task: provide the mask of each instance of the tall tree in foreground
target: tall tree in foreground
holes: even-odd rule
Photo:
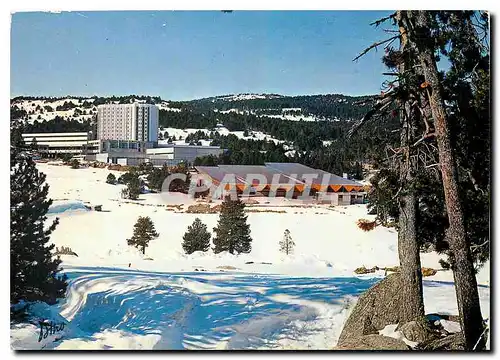
[[[130,246],[134,246],[138,248],[145,255],[145,250],[148,245],[150,241],[156,239],[159,235],[155,230],[154,225],[152,221],[149,217],[139,217],[134,227],[133,236],[129,239],[127,239],[127,244]]]
[[[292,254],[294,249],[295,244],[292,238],[288,229],[287,228],[284,232],[283,238],[279,243],[280,247],[280,251],[288,255]]]
[[[51,223],[49,227],[45,228],[46,215],[53,200],[47,198],[49,186],[45,182],[46,176],[38,171],[34,162],[30,157],[22,153],[19,141],[11,145],[10,211],[11,215],[10,239],[11,285],[11,303],[15,303],[20,300],[33,301],[41,300],[51,304],[55,303],[57,298],[63,297],[67,286],[66,275],[61,275],[61,259],[53,257],[52,251],[55,245],[48,245],[50,235],[59,223],[57,218]]]
[[[367,113],[361,121],[353,127],[351,134],[370,119],[375,116],[386,119],[391,112],[395,116],[399,115],[400,123],[400,147],[396,150],[391,149],[394,154],[388,162],[387,168],[379,173],[375,190],[370,199],[379,200],[377,211],[382,210],[381,217],[397,213],[398,227],[398,252],[400,264],[400,274],[405,286],[402,290],[402,310],[399,315],[401,323],[423,319],[425,314],[424,309],[420,252],[417,230],[418,198],[415,189],[415,181],[418,165],[418,154],[413,144],[417,141],[416,136],[420,123],[419,94],[414,90],[418,88],[414,71],[415,63],[412,48],[408,42],[407,35],[403,28],[399,25],[399,31],[387,41],[375,44],[365,50],[362,54],[382,43],[399,39],[400,43],[399,49],[395,50],[387,45],[383,62],[389,69],[394,80],[386,83],[385,89],[371,111]],[[397,183],[395,194],[387,194],[387,187],[392,181]],[[401,19],[401,11],[390,16],[398,26]],[[392,203],[396,198],[396,204]]]
[[[184,234],[182,246],[184,250],[188,255],[196,251],[200,251],[205,252],[210,248],[210,242],[211,234],[207,230],[207,226],[198,218],[196,218],[192,225],[188,226],[188,231]]]
[[[410,88],[415,85],[412,81],[414,77],[406,76],[405,72],[414,67],[413,54],[408,45],[407,36],[404,29],[399,26],[400,38],[400,47],[399,54],[402,58],[396,65],[399,77],[399,86],[402,91],[397,100],[400,109],[401,129],[400,133],[402,154],[399,158],[400,190],[398,201],[399,210],[398,249],[402,280],[405,286],[401,291],[403,295],[403,309],[401,323],[423,318],[425,314],[424,307],[419,243],[417,239],[417,221],[418,201],[414,186],[417,169],[417,155],[412,145],[415,142],[420,112],[412,103],[418,103],[418,99],[411,93]],[[400,25],[401,19],[401,12],[397,11],[396,20]]]
[[[213,240],[214,247],[213,249],[214,253],[219,253],[225,251],[227,251],[232,254],[238,253],[249,253],[251,250],[251,244],[252,240],[250,236],[250,230],[244,210],[245,206],[238,197],[236,200],[231,200],[231,198],[228,194],[223,201],[217,227],[214,228],[215,236]]]
[[[489,33],[487,13],[468,11],[411,12],[400,11],[377,23],[397,16],[400,33],[387,40],[375,44],[367,50],[405,35],[408,46],[406,52],[414,63],[401,74],[387,73],[391,76],[397,75],[397,80],[388,84],[396,86],[383,93],[373,108],[353,129],[354,130],[377,113],[385,109],[392,100],[413,95],[413,103],[419,110],[419,132],[423,132],[422,137],[410,145],[421,163],[416,174],[418,178],[415,184],[418,196],[417,228],[420,245],[433,244],[438,252],[449,254],[448,263],[443,261],[443,266],[451,266],[454,272],[463,332],[469,350],[483,348],[482,325],[473,262],[483,263],[489,257],[489,130],[490,126],[489,105],[489,47],[485,45]],[[437,73],[438,51],[447,58],[451,65],[448,71]],[[416,80],[400,92],[401,75],[406,82],[411,76]],[[409,58],[398,52],[394,58],[396,64]],[[395,154],[401,154],[401,149],[395,149]],[[458,252],[461,262],[455,260]]]
[[[450,126],[444,103],[443,90],[435,59],[436,40],[432,33],[434,17],[427,11],[405,11],[403,15],[404,28],[408,35],[409,40],[415,45],[418,60],[428,84],[427,93],[433,118],[437,141],[440,167],[443,181],[443,188],[449,223],[449,227],[446,234],[454,264],[452,268],[454,275],[459,313],[467,350],[483,349],[485,343],[482,335],[484,327],[480,307],[476,276],[470,249],[467,241],[464,216],[460,199],[455,155],[450,141]]]

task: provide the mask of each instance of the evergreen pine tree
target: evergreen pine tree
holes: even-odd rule
[[[489,157],[490,149],[489,136],[491,119],[489,113],[489,48],[477,32],[483,30],[485,38],[488,33],[487,15],[480,14],[480,22],[474,11],[445,11],[437,12],[415,11],[397,11],[398,26],[405,31],[403,38],[408,40],[413,53],[402,57],[418,63],[405,72],[405,80],[419,81],[407,89],[425,89],[416,95],[417,103],[425,119],[434,119],[430,124],[426,123],[425,133],[432,134],[434,138],[424,140],[437,144],[437,150],[427,150],[431,164],[435,163],[440,166],[434,172],[431,167],[418,167],[412,186],[418,197],[416,237],[420,246],[431,241],[438,252],[445,252],[450,256],[449,263],[441,261],[442,265],[451,268],[454,272],[460,318],[467,350],[480,349],[484,346],[482,322],[473,261],[482,262],[489,257]],[[451,64],[447,72],[438,72],[436,62],[444,55]],[[408,91],[398,92],[408,97]],[[405,192],[397,190],[401,196]],[[440,50],[440,57],[435,55]]]
[[[160,193],[162,190],[163,183],[170,173],[167,165],[165,165],[161,168],[153,168],[153,170],[148,174],[147,179],[149,188]]]
[[[198,218],[196,218],[192,225],[188,226],[188,231],[184,234],[182,246],[184,250],[188,255],[196,251],[201,251],[205,252],[209,249],[210,245],[210,241],[211,235],[207,230],[207,226]]]
[[[53,200],[47,199],[49,186],[45,182],[46,176],[38,171],[34,162],[30,157],[23,154],[17,146],[11,146],[11,177],[10,181],[11,231],[10,255],[11,269],[11,303],[15,303],[20,300],[33,301],[39,300],[49,303],[55,303],[56,299],[64,296],[67,284],[65,275],[59,275],[61,259],[53,257],[52,251],[55,245],[48,245],[50,235],[58,223],[57,217],[48,228],[44,227],[47,211]]]
[[[127,239],[127,245],[134,246],[141,250],[143,254],[145,254],[145,250],[148,245],[150,241],[156,239],[159,235],[155,230],[154,225],[152,221],[149,217],[139,217],[134,227],[133,236],[129,239]]]
[[[116,184],[116,178],[114,174],[110,173],[109,173],[106,180],[106,183],[111,184]]]
[[[279,243],[280,247],[280,251],[288,255],[292,254],[295,244],[291,237],[290,232],[287,228],[284,232],[284,234],[283,238]]]
[[[141,192],[141,183],[139,177],[135,174],[133,174],[127,184],[126,195],[127,198],[133,200],[137,200]]]
[[[237,253],[249,253],[251,250],[251,244],[252,240],[250,236],[250,231],[249,226],[247,223],[247,217],[244,212],[245,205],[241,201],[239,198],[232,201],[229,195],[225,197],[225,198],[222,204],[218,224],[214,231],[216,235],[213,241],[214,245],[214,253],[219,253],[223,251],[227,251],[232,254]]]

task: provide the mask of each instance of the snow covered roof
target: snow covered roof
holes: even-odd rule
[[[266,178],[267,184],[274,184],[303,185],[309,181],[318,188],[322,189],[325,185],[333,187],[334,191],[341,191],[342,186],[348,191],[361,189],[363,185],[354,181],[335,175],[319,169],[314,169],[298,163],[265,163],[265,166],[259,165],[230,165],[208,166],[201,166],[195,167],[197,171],[207,174],[213,179],[220,182],[226,176],[234,176],[237,184],[250,184],[251,181],[254,187],[258,181],[251,175],[262,175]]]
[[[220,183],[228,173],[222,169],[216,166],[196,166],[195,169],[199,172],[207,174],[211,178],[216,181]],[[240,179],[236,177],[235,176],[235,180],[237,184],[239,184],[244,185],[245,183]],[[228,180],[228,178],[225,179]]]
[[[219,165],[219,169],[220,168],[227,173],[232,173],[243,180],[249,180],[245,182],[252,181],[253,185],[255,185],[257,179],[250,177],[253,175],[260,175],[266,177],[266,184],[288,184],[292,185],[299,184],[303,183],[291,178],[280,172],[268,167],[260,165]]]
[[[265,163],[265,166],[281,172],[287,175],[295,178],[301,180],[307,175],[319,175],[314,179],[312,180],[313,184],[321,184],[324,178],[328,184],[333,185],[342,185],[359,186],[359,187],[364,186],[359,183],[322,170],[316,169],[297,163]]]

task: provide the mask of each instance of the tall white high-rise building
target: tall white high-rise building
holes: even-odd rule
[[[146,141],[151,141],[156,142],[158,138],[158,126],[159,110],[157,106],[149,104],[134,103],[132,104],[106,104],[98,106],[97,119],[97,133],[98,139],[107,140],[123,140]]]

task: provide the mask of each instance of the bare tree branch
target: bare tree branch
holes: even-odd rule
[[[367,48],[352,60],[355,61],[356,61],[367,53],[374,48],[376,48],[381,45],[384,44],[389,43],[386,47],[390,45],[393,41],[399,38],[400,38],[401,34],[398,33],[398,34],[391,37],[387,39],[377,42],[373,44]]]
[[[414,147],[416,146],[426,139],[431,138],[429,137],[434,137],[435,135],[435,133],[433,132],[431,133],[424,133],[424,135],[417,141],[411,146]]]
[[[376,27],[388,20],[390,19],[394,19],[396,15],[396,12],[395,12],[388,16],[375,21],[370,24],[372,26],[376,26]]]

